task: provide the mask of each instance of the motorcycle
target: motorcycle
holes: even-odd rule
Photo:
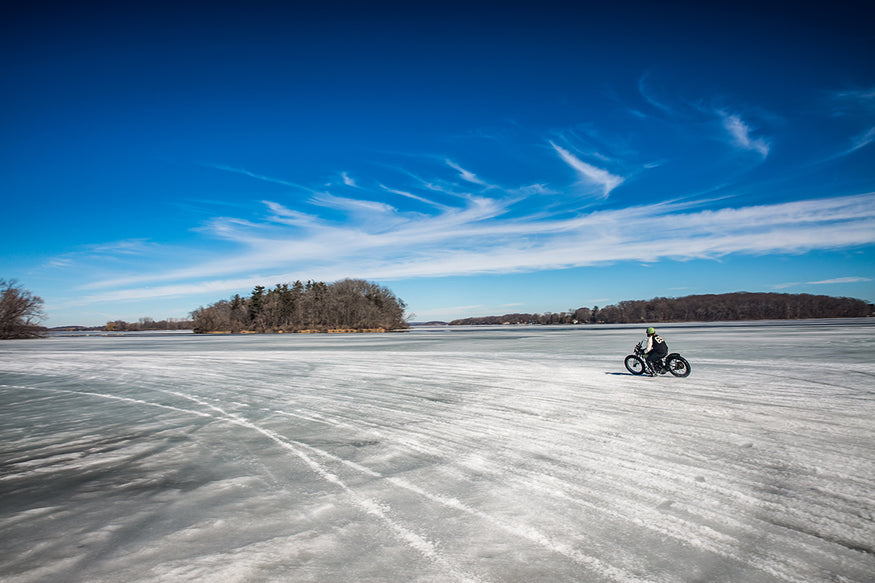
[[[660,369],[655,372],[648,364],[644,351],[641,346],[636,344],[633,354],[628,355],[625,359],[624,363],[627,370],[634,375],[640,375],[649,372],[652,374],[663,374],[669,371],[673,376],[680,377],[686,377],[690,375],[691,369],[689,362],[678,353],[671,353],[659,361]]]

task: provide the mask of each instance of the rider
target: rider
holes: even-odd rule
[[[646,338],[639,344],[645,353],[647,362],[654,375],[658,373],[662,373],[666,372],[662,368],[660,362],[668,353],[667,345],[663,338],[657,334],[653,327],[646,328]]]

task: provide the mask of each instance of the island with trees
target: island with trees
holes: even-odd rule
[[[725,294],[692,295],[678,298],[657,297],[650,300],[629,300],[602,307],[572,309],[566,312],[537,314],[518,313],[451,320],[450,325],[500,325],[507,324],[530,325],[616,323],[697,322],[759,320],[865,317],[873,315],[873,305],[859,299],[805,294],[761,293],[736,292]]]
[[[330,284],[309,281],[305,284],[299,281],[292,284],[278,284],[270,290],[258,284],[248,297],[234,296],[228,300],[221,300],[192,312],[194,333],[272,333],[317,332],[381,332],[406,330],[409,326],[405,318],[406,304],[387,288],[360,279],[345,279]]]

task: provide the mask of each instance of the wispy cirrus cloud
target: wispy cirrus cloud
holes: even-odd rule
[[[49,259],[43,265],[50,268],[78,270],[89,264],[99,263],[120,264],[129,261],[142,261],[157,258],[165,258],[174,254],[173,248],[140,238],[108,242],[99,244],[85,245],[78,249]]]
[[[343,182],[346,186],[357,188],[358,186],[354,179],[350,177],[348,173],[344,172],[341,175]]]
[[[603,197],[608,197],[611,191],[624,182],[623,178],[612,174],[606,170],[587,163],[575,156],[571,152],[550,141],[551,145],[563,161],[576,171],[583,181],[587,183],[601,188]]]
[[[832,112],[834,116],[843,116],[861,112],[870,113],[875,109],[875,86],[870,88],[842,90],[831,92],[830,97],[834,107]]]
[[[846,155],[855,152],[871,144],[875,139],[875,125],[859,135],[853,138],[851,147],[843,153]]]
[[[808,284],[813,285],[828,285],[837,284],[852,283],[865,282],[872,281],[872,278],[857,276],[853,276],[851,277],[844,277],[825,280],[807,282]]]
[[[650,81],[651,73],[644,73],[638,80],[638,93],[649,105],[670,116],[674,116],[676,113],[674,109],[668,105],[661,99],[657,97]],[[637,117],[646,118],[646,114],[636,109],[631,109],[631,113]]]
[[[446,162],[447,165],[457,171],[462,179],[468,182],[479,185],[484,186],[487,184],[475,174],[463,168],[451,160],[447,159]]]
[[[348,172],[334,172],[330,185],[318,179],[302,184],[230,166],[212,165],[218,170],[288,187],[288,195],[271,187],[270,198],[221,207],[229,215],[215,216],[192,228],[199,238],[171,249],[140,240],[106,246],[103,252],[88,255],[95,262],[113,260],[112,269],[95,268],[79,289],[88,291],[83,302],[114,301],[234,292],[259,284],[315,278],[330,281],[347,277],[383,280],[554,270],[622,262],[655,263],[663,260],[718,259],[730,255],[802,254],[812,250],[842,249],[875,244],[875,192],[839,197],[826,192],[820,199],[730,207],[731,194],[720,181],[721,197],[703,200],[710,189],[689,190],[663,202],[636,204],[623,188],[622,197],[609,196],[629,178],[608,170],[619,166],[653,168],[660,163],[617,162],[615,158],[581,153],[574,143],[595,141],[569,132],[537,149],[535,168],[549,168],[547,177],[513,169],[512,178],[483,180],[467,162],[465,167],[446,157],[417,155],[415,164],[382,166],[383,175],[356,169],[357,181]],[[697,128],[704,118],[713,130],[716,119],[735,147],[767,156],[770,143],[739,115],[709,108],[695,111]],[[609,141],[595,143],[592,149],[634,155]],[[854,143],[858,149],[866,146],[874,139],[870,129]],[[590,197],[572,196],[584,184]],[[851,280],[835,279],[823,283],[843,283]],[[654,200],[648,193],[636,200]],[[629,179],[630,190],[640,182]]]
[[[662,112],[673,125],[674,129],[683,135],[690,131],[690,121],[700,120],[702,116],[710,123],[716,114],[721,123],[722,129],[731,144],[738,149],[757,153],[764,159],[770,154],[771,143],[768,138],[756,135],[757,129],[739,114],[726,108],[703,105],[700,98],[686,99],[678,96],[672,100],[657,96],[651,81],[651,73],[646,73],[638,79],[638,93],[652,107]],[[629,113],[637,118],[646,119],[649,117],[636,109],[630,108]],[[672,106],[667,105],[671,100]]]
[[[107,243],[88,246],[87,248],[90,252],[98,254],[115,255],[135,255],[139,256],[153,254],[159,245],[142,238],[128,239]]]
[[[849,146],[834,154],[825,158],[820,162],[830,162],[851,155],[858,151],[867,147],[875,141],[875,127],[870,127],[869,129],[851,138]]]
[[[249,177],[262,181],[305,190],[311,190],[310,188],[299,184],[282,179],[252,172],[245,169],[219,164],[206,164],[207,167]]]
[[[311,202],[316,205],[343,211],[351,212],[390,213],[394,212],[395,208],[388,204],[377,201],[364,200],[345,197],[336,196],[329,193],[320,193],[312,197]]]
[[[872,281],[872,278],[857,276],[852,276],[848,277],[842,277],[816,281],[798,282],[788,282],[777,284],[771,286],[772,289],[785,289],[797,287],[805,285],[835,285],[857,283]]]
[[[718,113],[722,119],[723,126],[731,138],[732,142],[735,146],[744,150],[754,151],[760,154],[764,159],[768,156],[770,149],[770,144],[766,139],[752,136],[753,130],[751,126],[747,123],[738,115],[720,111]]]
[[[271,220],[280,223],[293,226],[304,227],[310,227],[318,225],[320,221],[319,217],[315,215],[289,209],[278,203],[266,200],[261,202],[268,207],[272,213]]]
[[[837,125],[854,128],[855,133],[851,134],[846,143],[837,148],[837,153],[825,158],[822,162],[833,161],[852,154],[871,145],[875,139],[875,127],[873,123],[875,119],[875,87],[860,89],[853,89],[830,92],[828,96],[829,112]]]
[[[183,295],[198,292],[232,291],[268,281],[290,281],[315,277],[326,280],[354,277],[383,280],[561,269],[627,261],[651,263],[662,260],[716,259],[733,254],[791,254],[875,244],[875,193],[715,210],[697,209],[695,203],[666,202],[595,211],[570,217],[564,212],[509,216],[513,199],[473,197],[461,205],[426,215],[368,203],[354,206],[360,217],[355,223],[342,225],[268,201],[264,203],[270,212],[259,222],[227,217],[214,221],[211,234],[237,246],[237,251],[206,261],[169,270],[92,282],[87,289],[96,290],[89,301]],[[391,224],[379,219],[390,209],[397,218]],[[350,208],[350,199],[334,198],[337,207]]]
[[[412,200],[415,200],[440,209],[447,210],[451,207],[439,203],[424,197],[412,193],[408,191],[391,188],[381,184],[380,187],[387,192],[408,198]]]

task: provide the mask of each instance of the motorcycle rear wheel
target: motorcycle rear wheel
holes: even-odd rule
[[[640,375],[644,373],[646,369],[646,366],[643,360],[639,357],[635,355],[628,355],[625,359],[624,363],[626,368],[631,374],[636,375]]]
[[[678,354],[669,358],[666,363],[667,368],[671,374],[677,377],[686,377],[690,375],[691,369],[689,362]]]

